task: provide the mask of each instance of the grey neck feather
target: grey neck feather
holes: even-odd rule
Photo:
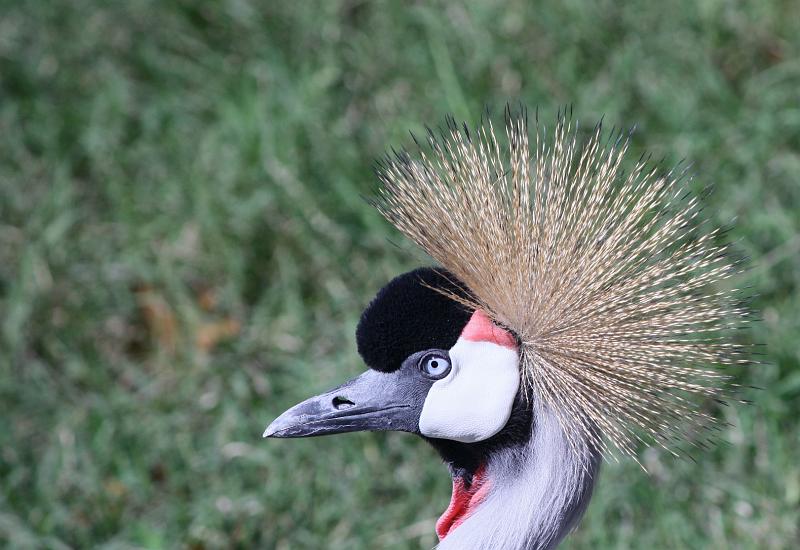
[[[565,435],[556,417],[546,408],[539,406],[534,412],[531,439],[523,445],[498,451],[489,460],[486,466],[487,477],[490,484],[489,494],[475,511],[440,543],[438,550],[552,550],[577,524],[588,505],[600,465],[600,454],[586,449],[583,461],[570,449]]]

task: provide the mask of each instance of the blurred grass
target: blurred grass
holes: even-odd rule
[[[524,1],[472,3],[183,1],[113,2],[77,0],[69,2],[3,2],[0,8],[0,389],[5,424],[0,436],[0,544],[18,548],[229,548],[429,548],[434,544],[433,523],[449,499],[449,478],[431,449],[409,436],[359,434],[303,441],[261,441],[264,425],[291,403],[361,371],[352,336],[359,312],[383,281],[420,261],[410,246],[393,247],[398,237],[359,197],[373,188],[370,162],[388,146],[407,143],[407,130],[438,123],[447,112],[474,122],[484,105],[519,99],[547,114],[571,102],[581,120],[638,126],[634,149],[694,162],[699,183],[716,185],[705,210],[717,225],[737,217],[733,237],[753,268],[739,283],[752,285],[763,321],[749,337],[766,345],[765,364],[745,374],[742,382],[765,388],[749,395],[755,405],[726,408],[726,444],[687,463],[650,450],[643,455],[651,477],[632,463],[607,465],[586,518],[566,548],[797,548],[800,498],[800,296],[800,23],[795,2],[560,2],[534,8]]]

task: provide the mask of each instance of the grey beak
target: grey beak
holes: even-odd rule
[[[283,413],[266,428],[263,437],[287,438],[308,437],[355,431],[418,431],[419,410],[416,392],[409,390],[396,373],[384,373],[370,370],[334,389],[301,402]]]

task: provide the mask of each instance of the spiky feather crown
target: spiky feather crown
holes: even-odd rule
[[[375,206],[397,228],[467,286],[476,299],[467,306],[483,309],[498,323],[512,330],[520,340],[520,369],[526,395],[548,406],[557,416],[574,449],[614,450],[634,456],[636,442],[644,437],[672,451],[676,439],[703,445],[693,432],[715,422],[692,398],[721,398],[726,376],[715,367],[746,362],[742,347],[730,339],[728,329],[741,323],[745,313],[736,303],[736,290],[720,283],[737,271],[726,252],[719,229],[707,230],[699,218],[699,199],[687,193],[682,172],[661,173],[642,158],[626,173],[622,168],[630,137],[604,133],[599,123],[585,140],[567,115],[559,114],[552,135],[537,121],[531,151],[526,114],[512,115],[507,108],[504,142],[497,139],[490,119],[473,131],[450,120],[438,135],[431,130],[414,155],[401,151],[377,163],[381,185]]]

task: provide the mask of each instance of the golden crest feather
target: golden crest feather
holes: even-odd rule
[[[512,330],[519,339],[521,375],[527,397],[540,401],[556,413],[573,447],[609,450],[603,435],[622,453],[634,456],[637,441],[644,437],[670,450],[677,439],[703,445],[694,432],[714,425],[714,418],[699,405],[695,397],[721,399],[727,376],[719,366],[748,363],[744,348],[731,338],[729,329],[746,323],[746,311],[736,302],[737,291],[724,281],[739,269],[729,258],[721,229],[708,229],[700,217],[700,199],[687,192],[683,172],[671,171],[664,174],[641,158],[627,173],[623,168],[630,136],[604,132],[600,123],[585,138],[567,115],[560,113],[550,133],[537,121],[531,145],[526,113],[513,115],[507,107],[505,133],[498,140],[490,119],[473,131],[449,118],[439,136],[431,131],[416,153],[398,152],[377,165],[381,185],[375,205],[388,220],[470,289],[476,300],[468,306],[483,308],[496,322]]]

